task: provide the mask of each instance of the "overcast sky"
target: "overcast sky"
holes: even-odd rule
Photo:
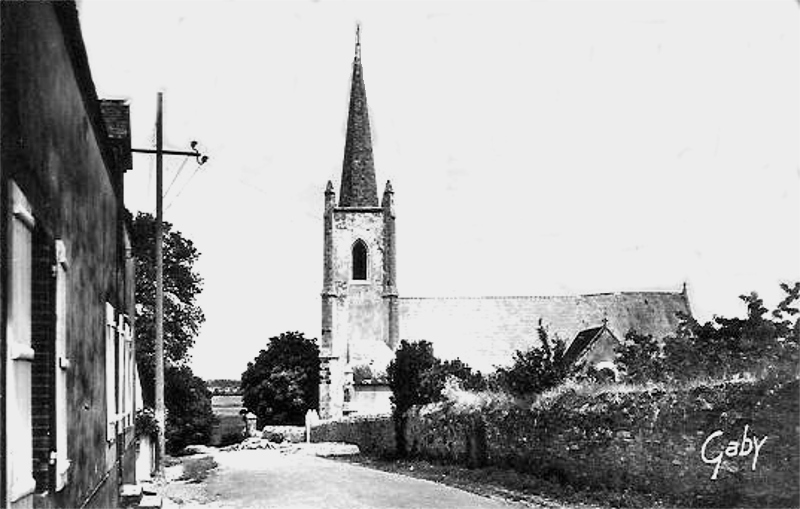
[[[164,91],[165,147],[184,151],[195,138],[212,159],[197,171],[196,161],[170,157],[165,163],[165,188],[177,177],[165,200],[165,219],[195,242],[202,255],[196,267],[206,281],[199,303],[208,317],[193,351],[192,367],[202,378],[238,377],[271,337],[292,329],[319,338],[324,188],[329,179],[339,189],[356,22],[362,23],[362,57],[380,193],[389,179],[395,191],[398,239],[398,285],[401,296],[555,295],[634,290],[678,291],[687,281],[693,311],[702,320],[744,311],[737,295],[756,290],[773,306],[780,295],[778,282],[800,280],[800,78],[799,9],[795,1],[707,2],[410,2],[114,1],[84,0],[80,5],[83,30],[98,95],[130,100],[134,147],[153,147],[157,91]],[[128,208],[153,212],[155,207],[154,161],[138,154],[126,179]]]

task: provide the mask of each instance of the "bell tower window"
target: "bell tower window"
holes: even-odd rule
[[[360,239],[354,243],[352,250],[352,280],[367,280],[367,245]]]

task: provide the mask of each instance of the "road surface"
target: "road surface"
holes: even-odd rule
[[[242,508],[384,509],[395,508],[464,508],[511,509],[531,506],[483,497],[429,481],[421,480],[300,453],[284,453],[272,450],[243,450],[227,452],[217,452],[212,455],[219,465],[206,480],[199,484],[171,483],[166,489],[165,507]]]

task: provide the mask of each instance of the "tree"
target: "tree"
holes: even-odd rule
[[[175,454],[187,445],[194,444],[207,444],[211,441],[212,428],[218,422],[211,405],[211,394],[203,380],[193,374],[191,369],[187,366],[167,366],[165,370],[165,385],[168,389],[165,393],[165,405],[168,410],[166,426],[167,453]]]
[[[242,375],[241,384],[244,406],[257,415],[259,427],[268,424],[284,424],[303,425],[306,411],[318,407],[319,389],[319,350],[315,339],[307,339],[301,332],[286,332],[269,339],[266,349],[262,350],[253,362],[249,362],[246,370]]]
[[[391,361],[387,369],[387,376],[392,393],[391,399],[395,416],[400,416],[413,406],[430,403],[438,396],[436,384],[426,381],[426,373],[437,366],[438,360],[433,353],[432,344],[427,341],[409,342],[403,339],[395,354],[395,358]]]
[[[442,392],[448,379],[457,379],[462,389],[472,391],[479,391],[487,389],[487,383],[480,371],[473,371],[471,367],[466,364],[459,359],[441,361],[435,357],[435,363],[422,374],[422,383],[425,388],[424,393],[431,395],[431,402],[442,400]]]
[[[163,333],[165,365],[180,365],[188,360],[190,350],[205,318],[202,311],[196,303],[196,297],[202,290],[202,279],[194,270],[194,265],[200,254],[191,241],[178,232],[172,230],[172,224],[163,221],[163,249],[164,329]],[[132,252],[136,262],[136,295],[137,309],[136,320],[137,340],[136,355],[143,381],[154,377],[155,305],[156,285],[154,251],[155,235],[155,218],[150,214],[140,212],[133,221],[131,229]],[[152,404],[154,396],[151,388],[144,396],[146,403]]]
[[[406,412],[414,406],[428,404],[443,399],[442,391],[448,378],[457,378],[465,389],[477,390],[484,389],[486,384],[480,372],[473,372],[470,367],[458,359],[441,362],[434,354],[432,344],[427,341],[409,342],[403,339],[387,369],[387,377],[392,393],[393,417],[395,425],[398,455],[406,454],[405,434]]]
[[[405,437],[406,419],[406,412],[415,405],[422,405],[432,402],[437,395],[435,384],[425,382],[425,373],[437,366],[438,360],[434,355],[431,343],[427,341],[409,342],[401,339],[400,347],[396,350],[395,357],[387,368],[387,376],[391,390],[392,413],[395,427],[396,445],[397,455],[404,456],[407,451]]]
[[[571,363],[565,358],[566,346],[560,338],[556,338],[552,345],[546,330],[540,321],[537,331],[540,344],[525,351],[516,350],[511,368],[498,368],[496,375],[497,383],[502,387],[518,397],[527,397],[538,394],[559,384],[571,374],[578,371],[580,367]]]
[[[643,335],[632,330],[627,333],[623,342],[617,349],[617,362],[624,372],[625,380],[634,383],[642,383],[648,381],[661,381],[665,375],[665,366],[659,342],[651,335]]]
[[[202,289],[202,279],[193,269],[200,254],[191,241],[173,230],[171,223],[163,222],[164,300],[165,407],[167,411],[166,434],[168,451],[175,452],[188,443],[208,443],[214,419],[210,395],[201,379],[195,377],[187,365],[190,350],[205,318],[195,299]],[[131,245],[136,267],[136,358],[141,381],[144,404],[151,407],[155,404],[155,305],[156,287],[154,254],[155,234],[155,219],[151,214],[139,213],[131,224]],[[183,396],[189,397],[189,401],[182,401]]]
[[[715,316],[712,320],[702,324],[689,315],[679,315],[680,323],[674,335],[666,337],[660,342],[653,338],[639,335],[632,331],[626,337],[626,341],[619,350],[618,362],[626,373],[626,380],[634,382],[670,380],[685,381],[706,376],[727,378],[732,375],[746,373],[765,373],[773,375],[796,374],[800,357],[800,321],[797,317],[800,311],[794,306],[800,297],[800,283],[780,284],[786,295],[771,313],[756,292],[740,296],[748,311],[745,318],[730,318]]]

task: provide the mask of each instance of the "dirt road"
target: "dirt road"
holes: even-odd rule
[[[197,484],[171,483],[165,490],[165,507],[246,508],[334,508],[348,509],[371,508],[477,508],[506,509],[530,506],[486,498],[432,482],[379,471],[298,452],[288,454],[272,450],[216,452],[212,455],[219,465],[203,482]]]

